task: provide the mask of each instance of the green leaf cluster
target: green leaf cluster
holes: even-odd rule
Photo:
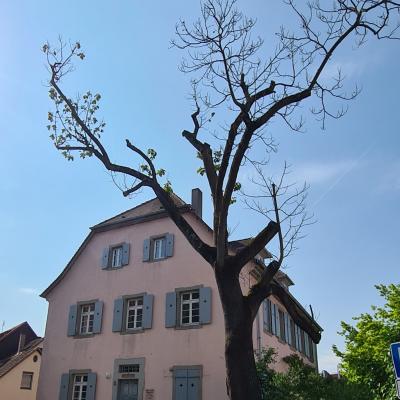
[[[257,356],[257,360],[256,364],[258,376],[261,382],[262,393],[263,399],[284,400],[290,399],[305,400],[372,400],[373,398],[363,386],[359,384],[350,382],[345,379],[340,379],[324,378],[313,368],[305,364],[302,359],[295,355],[283,358],[288,365],[287,371],[283,373],[275,371],[272,366],[276,361],[276,350],[269,348],[262,350],[261,354]]]
[[[349,381],[361,384],[368,388],[373,395],[373,399],[386,400],[391,400],[395,398],[395,383],[392,364],[389,349],[391,343],[400,341],[400,285],[376,285],[377,289],[385,304],[381,307],[372,306],[372,313],[364,313],[354,318],[356,322],[354,326],[345,322],[341,323],[342,330],[340,334],[345,338],[345,348],[342,352],[336,346],[332,346],[337,356],[341,358],[341,372]]]

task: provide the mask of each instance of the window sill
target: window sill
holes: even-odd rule
[[[133,329],[125,330],[120,332],[121,335],[129,335],[133,334],[144,333],[145,331],[145,329],[143,328],[139,328],[137,329]]]
[[[175,327],[176,330],[183,330],[198,329],[202,328],[203,325],[201,324],[194,324],[192,325],[180,325]]]
[[[72,338],[77,339],[91,338],[97,335],[98,334],[91,333],[89,334],[79,334],[72,336]]]

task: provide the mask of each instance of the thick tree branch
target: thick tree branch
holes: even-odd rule
[[[241,269],[244,265],[255,257],[275,236],[279,231],[279,227],[277,223],[271,220],[266,227],[254,238],[253,238],[251,242],[241,250],[234,256],[230,258],[229,264],[226,268],[231,268],[234,266]]]
[[[170,217],[194,249],[213,267],[214,267],[216,256],[216,249],[208,245],[202,240],[191,226],[185,219],[174,202],[171,197],[158,183],[152,182],[150,186]]]
[[[127,138],[126,140],[126,144],[128,148],[142,157],[147,163],[151,171],[152,175],[152,179],[156,180],[157,176],[155,168],[153,163],[151,159],[141,150],[137,147],[132,144]]]
[[[191,116],[194,123],[194,131],[192,132],[185,130],[182,132],[182,136],[185,137],[200,154],[203,161],[204,168],[206,173],[213,198],[215,198],[215,193],[217,181],[217,177],[215,167],[213,160],[211,147],[208,143],[204,143],[198,140],[197,136],[200,128],[200,124],[198,118],[200,111],[198,106],[196,110]]]

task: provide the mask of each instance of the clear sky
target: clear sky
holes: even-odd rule
[[[45,129],[47,113],[51,106],[45,85],[47,75],[41,46],[47,40],[54,42],[60,33],[65,39],[80,40],[88,57],[65,82],[64,88],[72,95],[89,89],[102,94],[101,114],[108,124],[104,138],[113,158],[128,162],[132,159],[123,146],[127,136],[141,148],[157,148],[159,165],[165,168],[176,192],[189,202],[191,187],[199,186],[205,193],[205,219],[210,223],[211,215],[205,181],[196,174],[198,163],[190,146],[180,136],[182,129],[190,129],[189,78],[178,71],[177,66],[182,55],[168,45],[176,22],[181,15],[187,19],[198,13],[198,1],[81,1],[57,2],[45,0],[39,2],[17,0],[2,2],[0,32],[0,219],[1,223],[0,236],[0,329],[4,320],[4,330],[27,319],[39,335],[44,333],[47,305],[38,295],[60,273],[88,232],[89,227],[150,197],[150,192],[133,199],[125,199],[113,184],[110,177],[94,159],[67,163],[54,148]],[[314,213],[318,222],[307,229],[307,236],[299,245],[299,250],[287,262],[287,272],[297,284],[292,291],[305,306],[312,304],[316,316],[324,331],[319,349],[320,367],[334,372],[336,363],[331,351],[332,344],[343,344],[337,335],[341,320],[347,321],[381,301],[372,285],[380,283],[399,283],[399,205],[400,197],[399,82],[400,43],[378,42],[371,40],[363,49],[355,51],[350,45],[339,52],[332,68],[340,65],[350,81],[359,83],[364,91],[351,105],[348,114],[339,121],[329,121],[326,131],[322,131],[303,106],[308,128],[305,134],[295,134],[276,124],[270,130],[280,144],[274,163],[290,162],[297,181],[306,181],[310,184],[309,211]],[[258,18],[257,32],[266,39],[265,54],[275,41],[274,33],[281,24],[290,23],[287,10],[280,1],[242,0],[238,4],[247,14]],[[250,236],[264,222],[255,216],[244,218],[240,202],[232,209],[230,226],[235,226],[234,238]]]

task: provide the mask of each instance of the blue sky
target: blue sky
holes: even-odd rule
[[[45,128],[47,112],[51,107],[45,84],[47,76],[41,46],[47,40],[54,42],[60,33],[65,39],[80,40],[88,57],[65,82],[65,90],[72,94],[90,89],[102,94],[101,114],[108,123],[104,140],[114,158],[128,163],[131,159],[124,147],[124,139],[129,137],[140,147],[157,149],[159,165],[165,168],[176,192],[189,202],[190,189],[197,185],[207,194],[205,181],[196,174],[198,163],[191,148],[180,136],[181,130],[190,128],[189,78],[176,69],[182,54],[168,46],[179,16],[189,18],[198,12],[198,3],[185,1],[153,2],[121,1],[112,4],[106,1],[34,2],[22,1],[2,2],[2,22],[0,26],[0,199],[0,251],[2,255],[0,266],[0,329],[3,320],[5,329],[27,319],[39,335],[44,333],[47,303],[37,296],[61,271],[88,232],[89,227],[150,197],[152,193],[145,193],[133,199],[124,199],[108,175],[94,159],[67,163],[54,149]],[[350,81],[362,85],[362,93],[350,106],[348,114],[339,121],[330,121],[324,132],[303,106],[308,128],[305,134],[295,134],[278,125],[272,127],[271,132],[280,144],[274,163],[279,166],[286,160],[292,165],[294,179],[310,183],[309,210],[315,214],[318,222],[307,229],[307,236],[299,245],[299,249],[287,262],[287,272],[297,284],[292,291],[304,305],[312,304],[319,323],[325,328],[319,351],[321,367],[333,371],[336,365],[330,349],[332,345],[343,343],[337,335],[341,321],[369,310],[369,306],[380,302],[373,285],[380,283],[399,283],[399,230],[400,168],[398,95],[400,88],[398,73],[400,58],[399,43],[371,41],[357,52],[350,45],[339,52],[331,68],[341,66]],[[266,3],[259,0],[238,3],[247,14],[258,18],[257,32],[266,39],[265,52],[274,42],[274,33],[281,24],[290,23],[287,11],[280,1]],[[243,206],[238,202],[232,210],[230,225],[235,227],[234,238],[252,235],[264,222],[255,216],[243,218]],[[211,221],[210,204],[205,200],[205,219]]]

